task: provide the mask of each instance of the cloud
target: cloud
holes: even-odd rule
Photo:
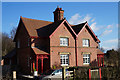
[[[117,50],[118,48],[118,39],[116,38],[117,39],[112,39],[103,41],[102,45],[103,44],[102,48],[103,47],[106,51],[112,49],[113,49]]]
[[[109,46],[111,47],[105,46],[103,46],[101,47],[107,51],[108,50],[114,49],[117,50],[119,48],[116,46]]]
[[[89,27],[91,27],[93,31],[97,31],[101,28],[96,27],[96,25],[95,18],[93,18],[88,14],[85,16],[81,16],[77,13],[74,15],[68,20],[70,24],[76,25],[77,24],[83,23],[87,21],[88,23],[92,22],[91,26]]]
[[[88,22],[90,22],[91,17],[88,13],[85,17],[79,15],[77,12],[75,15],[74,15],[68,20],[70,24],[76,25],[77,24],[83,23],[87,21]]]
[[[101,33],[99,37],[101,37],[108,34],[112,32],[112,30],[105,30],[105,31]]]
[[[90,27],[91,27],[93,31],[98,31],[99,29],[100,28],[96,27],[96,22],[92,23]]]
[[[109,29],[113,27],[113,25],[109,25],[105,28]]]
[[[113,39],[109,40],[103,41],[103,43],[118,43],[118,39]]]
[[[95,18],[90,21],[92,22],[96,21],[95,20]]]

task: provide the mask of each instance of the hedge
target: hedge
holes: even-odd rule
[[[71,69],[75,69],[75,80],[81,80],[79,79],[84,80],[88,80],[89,78],[89,69],[96,69],[101,68],[101,74],[102,80],[111,80],[112,79],[116,80],[120,80],[120,68],[118,67],[72,67],[69,69],[73,70]]]

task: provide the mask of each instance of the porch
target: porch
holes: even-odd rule
[[[48,68],[49,70],[49,54],[37,48],[32,48],[35,54],[36,54],[33,60],[32,61],[32,68],[33,72],[34,70],[38,71],[39,75],[40,74],[47,70]]]
[[[104,67],[104,54],[97,54],[98,66],[99,67]]]

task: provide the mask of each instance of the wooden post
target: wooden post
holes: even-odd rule
[[[16,71],[13,71],[13,80],[16,80]]]
[[[73,80],[75,80],[75,69],[73,69]]]
[[[99,68],[100,80],[101,80],[101,68]]]
[[[66,76],[66,71],[64,66],[62,69],[62,80],[65,80]]]
[[[89,80],[91,80],[91,69],[89,69]]]

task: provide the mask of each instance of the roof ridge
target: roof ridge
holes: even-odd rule
[[[20,16],[21,19],[27,19],[31,20],[42,21],[54,23],[50,21],[41,20],[28,18]]]

